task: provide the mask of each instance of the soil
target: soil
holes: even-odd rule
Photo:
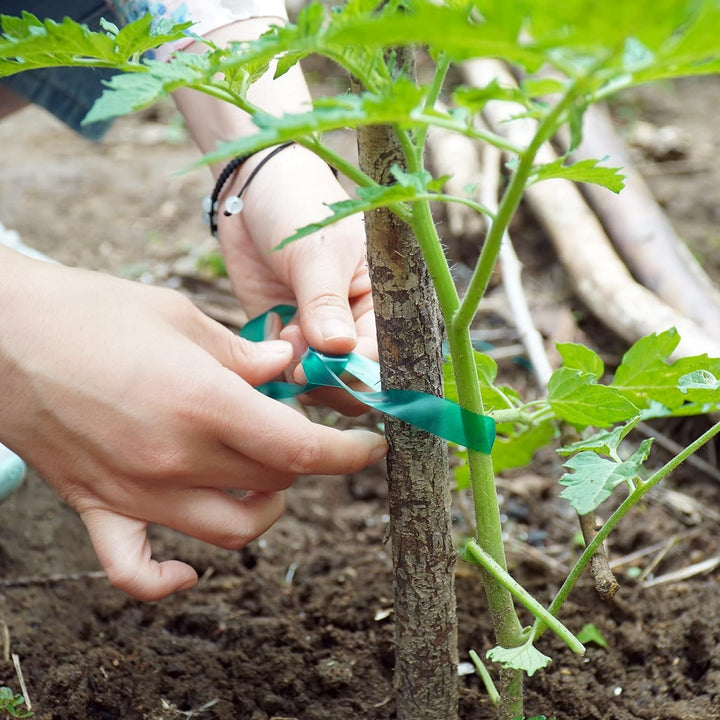
[[[219,550],[159,527],[152,530],[156,555],[189,561],[203,578],[196,588],[155,604],[142,604],[123,595],[97,574],[98,565],[78,517],[32,472],[19,492],[0,506],[0,619],[8,626],[11,652],[18,654],[37,720],[153,720],[196,717],[206,720],[385,720],[394,719],[392,577],[389,546],[383,542],[388,520],[383,469],[376,467],[353,477],[301,478],[288,493],[288,513],[262,538],[238,553]],[[667,574],[720,555],[720,483],[688,465],[620,526],[607,547],[622,588],[611,602],[600,601],[590,577],[583,578],[559,616],[574,632],[593,622],[608,646],[589,643],[586,658],[577,658],[548,632],[538,645],[554,662],[527,681],[526,713],[568,720],[707,720],[720,717],[720,571],[667,582]],[[224,282],[200,278],[186,258],[198,247],[209,248],[197,208],[209,185],[206,171],[175,175],[198,157],[169,107],[119,121],[101,146],[77,138],[40,110],[29,108],[1,123],[0,220],[29,243],[60,261],[180,288],[220,312],[219,296],[231,307]],[[713,272],[720,264],[717,229],[719,173],[713,160],[720,137],[710,108],[717,103],[720,81],[707,79],[634,93],[615,108],[628,132],[637,119],[680,127],[690,140],[681,161],[645,157],[643,165],[662,202]],[[578,519],[558,496],[559,459],[544,453],[529,469],[500,478],[511,573],[544,602],[549,602],[577,552]],[[573,329],[613,358],[625,349],[577,305],[544,237],[526,216],[516,223],[515,238],[533,289],[552,279],[556,305],[577,322]],[[461,562],[456,573],[462,661],[473,648],[482,656],[493,644],[479,574]],[[461,720],[493,718],[493,709],[475,674],[461,675]],[[658,428],[678,442],[688,442],[707,427],[704,420],[682,420]],[[14,668],[0,656],[0,684],[19,690]],[[524,370],[508,363],[502,370],[521,385],[533,386]],[[461,494],[457,499],[457,536],[464,534]],[[702,456],[714,463],[716,448],[710,447]],[[657,465],[667,459],[660,450],[651,459]],[[488,314],[487,323],[502,326],[503,320]]]

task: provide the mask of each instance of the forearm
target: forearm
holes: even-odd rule
[[[185,118],[189,129],[202,152],[210,152],[220,143],[236,139],[257,130],[248,114],[231,104],[191,89],[184,88],[173,93],[174,100]],[[277,115],[306,109],[312,99],[300,68],[296,66],[279,78],[273,80],[274,66],[251,87],[248,93],[248,100],[270,114]],[[221,46],[233,41],[251,40],[258,37],[279,20],[272,18],[256,18],[237,22],[209,33],[206,37]],[[203,43],[193,43],[186,51],[202,53],[208,49]],[[216,176],[221,170],[224,163],[220,163],[211,169]]]

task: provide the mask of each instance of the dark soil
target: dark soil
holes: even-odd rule
[[[19,656],[37,720],[155,720],[196,716],[205,720],[377,720],[394,718],[392,580],[389,546],[383,543],[387,520],[385,480],[379,467],[353,477],[301,479],[288,493],[288,513],[269,533],[239,553],[221,551],[160,528],[153,530],[156,555],[190,561],[203,578],[197,588],[152,605],[133,601],[91,573],[99,568],[80,520],[32,472],[22,490],[0,506],[0,619],[8,626],[12,652]],[[611,560],[661,543],[654,551],[616,567],[622,588],[613,601],[601,602],[586,576],[559,616],[575,632],[592,621],[608,643],[606,648],[590,643],[585,658],[577,658],[548,632],[538,645],[554,662],[527,682],[527,716],[542,714],[562,720],[707,720],[720,717],[720,587],[717,572],[647,587],[647,581],[720,554],[720,483],[691,468],[680,472],[620,526],[608,545]],[[38,110],[31,109],[1,123],[0,220],[21,232],[24,240],[61,261],[206,292],[223,284],[189,283],[173,263],[206,239],[195,208],[208,187],[205,172],[174,176],[197,156],[186,138],[169,143],[166,118],[139,117],[120,121],[101,147],[76,138]],[[576,554],[577,519],[558,495],[559,460],[547,455],[526,471],[500,478],[511,572],[544,602],[549,602]],[[717,168],[709,161],[720,139],[713,114],[707,112],[720,86],[713,80],[644,92],[626,103],[647,120],[679,124],[702,143],[688,151],[697,168],[664,174],[658,162],[649,175],[680,224],[692,216],[691,235],[711,266],[720,262],[715,243]],[[481,584],[474,569],[460,563],[457,576],[461,660],[472,647],[482,655],[493,646]],[[542,237],[519,222],[515,237],[534,281],[563,277]],[[492,718],[495,713],[475,674],[460,676],[462,720]],[[565,290],[562,307],[581,323],[577,329],[612,356],[623,348],[590,320]],[[679,442],[688,442],[706,428],[697,419],[659,428]],[[19,689],[15,670],[0,654],[0,684]],[[533,385],[515,366],[506,366],[522,384]],[[462,513],[458,510],[458,538],[463,534]]]

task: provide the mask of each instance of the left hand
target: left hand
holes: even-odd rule
[[[305,382],[298,362],[308,345],[328,354],[342,354],[354,351],[377,360],[377,348],[370,282],[367,266],[363,224],[361,215],[353,216],[275,251],[275,247],[297,229],[329,215],[326,204],[348,198],[346,194],[324,162],[302,147],[294,145],[281,151],[262,167],[243,194],[244,207],[241,213],[227,217],[222,213],[223,199],[237,192],[268,150],[257,154],[246,162],[222,194],[218,214],[218,231],[225,255],[228,272],[237,296],[251,318],[278,304],[292,304],[298,307],[297,319],[285,328],[271,327],[267,337],[278,337],[291,343],[294,350],[294,381]],[[316,391],[313,396],[347,414],[358,414],[366,410],[362,404],[336,391]]]

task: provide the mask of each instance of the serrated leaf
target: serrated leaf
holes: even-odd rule
[[[327,207],[330,213],[326,218],[298,229],[276,246],[273,250],[280,250],[287,245],[355,214],[404,202],[409,202],[417,198],[418,194],[417,188],[411,184],[404,186],[398,184],[387,186],[375,186],[356,189],[360,199],[350,199],[328,204]]]
[[[615,487],[624,480],[614,475],[617,463],[592,452],[582,451],[563,465],[573,471],[564,475],[559,479],[560,484],[566,486],[561,493],[561,497],[565,498],[580,515],[587,514],[594,511],[597,507],[610,497]]]
[[[563,157],[555,161],[534,168],[528,180],[529,185],[546,179],[561,178],[575,182],[589,183],[599,185],[617,193],[623,189],[625,176],[621,174],[621,168],[601,166],[599,160],[589,159],[576,162],[565,166]]]
[[[556,348],[562,359],[564,366],[578,370],[589,375],[595,379],[599,379],[602,375],[604,371],[604,364],[601,358],[591,349],[583,345],[575,343],[556,343]]]
[[[522,645],[514,648],[505,648],[501,646],[497,646],[487,652],[486,657],[491,660],[499,663],[504,667],[525,671],[530,677],[538,670],[547,666],[552,660],[549,656],[545,655],[538,650],[530,643],[526,643]]]
[[[548,400],[551,407],[558,417],[574,425],[581,427],[591,426],[604,427],[626,420],[637,415],[638,409],[633,403],[614,388],[596,383],[594,375],[566,367],[561,367],[553,373],[548,384]]]
[[[681,405],[683,401],[682,392],[677,388],[679,377],[678,368],[668,364],[668,359],[679,343],[680,338],[676,329],[672,328],[664,332],[650,335],[640,339],[625,353],[612,381],[611,386],[619,391],[639,407],[646,407],[653,400],[671,409]]]
[[[565,498],[581,516],[594,511],[600,505],[611,496],[614,489],[620,484],[634,479],[638,474],[643,462],[647,459],[652,441],[652,437],[645,440],[629,459],[621,463],[599,456],[596,452],[582,451],[567,461],[564,466],[573,472],[562,475],[559,482],[566,488],[561,492],[561,497]]]
[[[617,452],[619,446],[622,441],[637,425],[641,418],[640,414],[627,423],[615,427],[611,430],[601,430],[592,434],[588,437],[557,449],[557,453],[561,455],[569,455],[585,451],[591,451],[605,455],[611,455]]]
[[[181,38],[191,23],[155,26],[149,14],[130,23],[117,32],[92,32],[86,26],[65,17],[60,23],[50,19],[42,20],[24,10],[20,17],[0,15],[2,34],[0,38],[0,77],[11,75],[28,69],[63,66],[86,66],[116,67],[124,70],[142,68],[138,62],[131,63],[132,57],[168,42]]]

